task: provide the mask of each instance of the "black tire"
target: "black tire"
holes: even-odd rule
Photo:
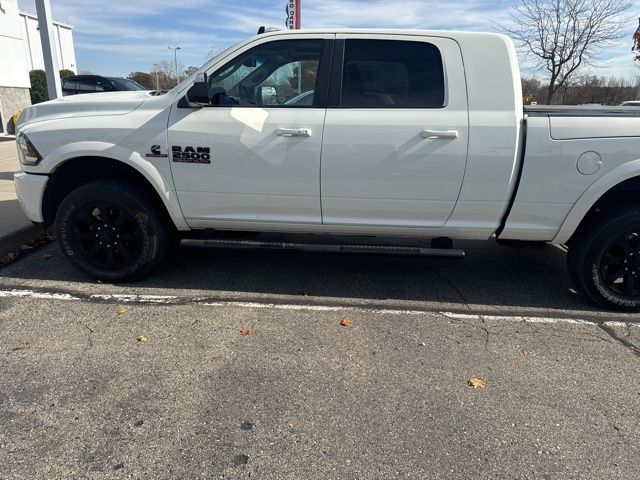
[[[64,254],[75,267],[89,276],[102,281],[114,283],[139,279],[147,274],[162,261],[171,244],[171,230],[168,222],[160,207],[153,200],[139,185],[121,180],[102,180],[85,184],[72,191],[62,202],[58,209],[55,222],[55,229],[58,242]]]
[[[567,256],[567,262],[570,276],[580,291],[597,304],[610,309],[632,312],[640,311],[640,207],[634,207],[590,223],[588,228],[581,228],[572,241]]]

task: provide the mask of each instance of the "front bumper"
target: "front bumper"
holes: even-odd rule
[[[45,175],[39,175],[22,172],[14,173],[14,180],[17,197],[23,210],[28,218],[33,222],[39,223],[43,223],[42,203],[47,181],[50,179]]]

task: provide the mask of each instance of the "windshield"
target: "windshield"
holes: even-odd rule
[[[124,78],[113,78],[108,78],[114,86],[115,86],[117,90],[128,91],[134,91],[147,90],[145,87],[138,83],[133,80]]]

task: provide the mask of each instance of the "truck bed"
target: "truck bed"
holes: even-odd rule
[[[620,106],[602,106],[584,105],[576,106],[554,105],[545,105],[541,106],[524,106],[524,113],[531,117],[625,117],[640,117],[640,107]]]

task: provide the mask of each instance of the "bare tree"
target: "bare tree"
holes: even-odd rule
[[[126,77],[135,81],[143,86],[149,90],[155,90],[155,83],[153,78],[151,74],[144,72],[136,71],[131,73]]]
[[[528,104],[539,101],[539,93],[542,88],[541,86],[541,82],[538,78],[532,77],[522,77],[522,85],[523,103]]]
[[[205,56],[204,61],[207,62],[214,57],[219,54],[222,50],[219,49],[212,45],[208,50],[206,55]]]
[[[157,61],[153,66],[151,74],[157,89],[163,90],[172,88],[180,82],[176,76],[176,69],[174,61],[165,60]],[[178,66],[178,71],[184,71],[184,66],[179,63]]]
[[[196,72],[198,69],[198,67],[194,66],[190,66],[186,68],[185,67],[184,72],[185,76],[189,76]]]
[[[633,3],[628,0],[520,0],[510,15],[511,24],[500,27],[502,31],[512,37],[527,56],[534,59],[539,66],[546,69],[549,73],[546,95],[546,102],[551,103],[554,95],[571,77],[580,67],[590,63],[602,49],[621,36],[621,25],[625,20],[623,16]]]

